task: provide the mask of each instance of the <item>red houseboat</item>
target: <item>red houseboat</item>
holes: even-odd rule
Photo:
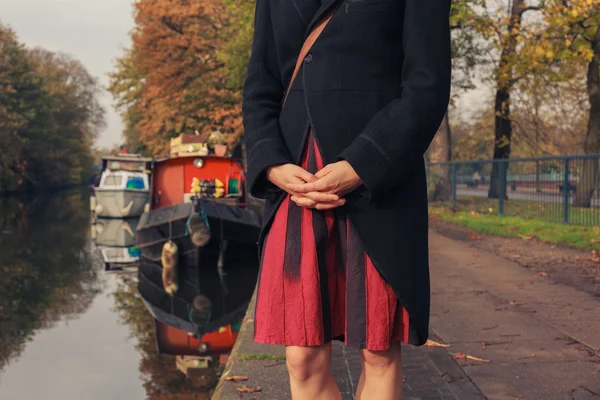
[[[234,151],[232,156],[225,156],[222,148],[207,146],[199,135],[183,135],[172,141],[170,157],[153,161],[150,205],[140,219],[136,235],[136,243],[141,252],[138,273],[138,288],[147,308],[154,318],[157,346],[160,353],[194,356],[227,352],[233,345],[251,293],[240,293],[228,290],[226,272],[228,263],[257,263],[257,242],[261,224],[262,214],[248,207],[241,151]],[[177,265],[164,266],[164,249],[167,245],[177,249],[176,258],[168,261]],[[177,288],[169,292],[165,272],[168,268]]]

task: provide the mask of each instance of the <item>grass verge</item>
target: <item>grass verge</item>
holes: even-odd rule
[[[600,250],[600,226],[586,226],[570,225],[512,216],[499,216],[491,213],[487,214],[474,211],[453,211],[446,208],[431,206],[430,211],[430,216],[434,221],[437,217],[442,220],[460,225],[481,233],[495,235],[514,237],[519,237],[526,239],[537,238],[545,242],[562,244],[573,247],[591,250]]]
[[[532,200],[526,200],[513,199],[504,201],[504,214],[507,216],[513,216],[547,221],[562,224],[564,217],[563,205],[558,202],[548,202]],[[468,196],[458,196],[457,203],[457,210],[474,211],[481,213],[494,213],[498,214],[498,199],[488,199],[484,197]],[[589,208],[570,206],[568,220],[570,224],[590,226],[600,225],[600,207],[591,207]],[[451,202],[432,202],[430,206],[451,208]],[[538,200],[544,200],[541,196]]]

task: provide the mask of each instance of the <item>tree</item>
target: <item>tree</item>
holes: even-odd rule
[[[452,3],[450,18],[450,24],[452,32],[453,90],[453,98],[459,93],[474,87],[473,78],[475,67],[482,62],[482,53],[478,37],[478,31],[480,21],[475,10],[483,4],[481,0],[459,0]],[[429,179],[435,181],[429,197],[431,201],[439,200],[446,201],[450,199],[452,193],[451,186],[452,177],[449,164],[443,164],[452,161],[452,136],[448,112],[446,114],[426,156],[429,161],[441,164],[429,167]]]
[[[545,39],[554,46],[554,50],[561,61],[560,73],[569,76],[580,71],[580,65],[585,65],[585,76],[589,110],[588,122],[583,145],[584,154],[600,154],[600,0],[554,0],[545,15],[545,20],[549,28]],[[594,193],[598,188],[599,170],[598,160],[587,160],[582,163],[582,169],[576,192],[574,205],[590,207]]]
[[[0,191],[28,190],[73,185],[83,182],[91,169],[91,149],[93,141],[104,124],[104,111],[96,100],[99,89],[96,81],[79,62],[65,55],[57,54],[41,49],[28,50],[19,43],[13,31],[0,25],[0,146]]]
[[[33,67],[29,61],[26,50],[17,40],[16,34],[10,29],[0,24],[0,150],[0,192],[15,190],[23,186],[27,177],[26,141],[28,122],[36,117],[35,105],[40,101],[43,95],[40,80],[35,74]]]
[[[30,162],[30,178],[36,186],[54,187],[82,182],[87,176],[92,166],[91,150],[98,133],[105,127],[104,110],[97,99],[100,90],[97,81],[80,62],[67,55],[54,53],[40,48],[36,48],[28,52],[36,73],[40,76],[45,97],[44,103],[38,105],[38,118],[30,128],[30,139],[34,145],[28,148],[28,158]]]
[[[126,50],[125,55],[117,60],[116,69],[113,73],[109,74],[110,82],[108,90],[114,96],[116,109],[121,113],[121,117],[124,125],[123,137],[127,148],[133,152],[151,156],[151,152],[142,140],[140,132],[137,127],[142,120],[142,116],[138,108],[138,104],[144,92],[145,82],[145,75],[137,66],[136,60],[132,50]]]
[[[511,144],[513,129],[510,115],[511,107],[511,93],[516,82],[524,76],[532,72],[529,56],[536,53],[531,53],[531,46],[519,46],[520,43],[539,34],[539,27],[531,21],[528,25],[523,25],[523,16],[530,11],[540,11],[545,3],[541,0],[535,5],[530,5],[524,0],[509,0],[508,5],[508,14],[498,19],[491,17],[486,7],[484,17],[489,23],[486,28],[488,36],[491,32],[494,53],[500,53],[496,65],[494,76],[496,91],[494,107],[495,113],[495,120],[494,135],[495,139],[493,156],[494,160],[511,158]],[[501,184],[506,186],[506,182],[499,182],[500,168],[506,168],[506,163],[494,163],[490,180],[489,198],[498,198]],[[498,9],[499,14],[503,15],[502,9]]]
[[[218,55],[228,45],[222,34],[236,30],[231,25],[230,16],[224,3],[218,0],[190,3],[185,0],[168,1],[164,0],[141,0],[135,3],[135,19],[136,27],[132,35],[132,47],[118,63],[116,72],[111,76],[111,91],[119,104],[125,107],[124,115],[131,137],[139,137],[139,142],[146,146],[155,156],[166,153],[169,139],[182,133],[198,131],[207,133],[217,129],[226,134],[233,140],[240,136],[242,128],[241,117],[241,97],[224,70],[223,55]]]

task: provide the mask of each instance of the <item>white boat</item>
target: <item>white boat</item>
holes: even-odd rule
[[[152,159],[136,156],[122,155],[113,157],[107,157],[103,159],[103,169],[98,186],[94,188],[94,196],[91,201],[91,207],[96,216],[102,218],[121,218],[138,217],[143,213],[146,206],[149,202],[150,191],[149,174],[148,166]]]

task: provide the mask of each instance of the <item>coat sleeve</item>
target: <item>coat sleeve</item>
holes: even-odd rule
[[[266,170],[271,166],[291,163],[291,157],[281,135],[279,124],[279,116],[282,106],[284,90],[281,80],[274,40],[269,0],[257,0],[254,25],[254,34],[247,76],[244,84],[242,105],[244,132],[247,158],[247,180],[251,195],[260,198],[267,198],[282,191],[266,179]]]
[[[339,155],[339,159],[348,161],[362,180],[372,201],[382,198],[389,190],[400,184],[410,171],[418,157],[422,157],[433,139],[447,109],[450,94],[451,74],[451,52],[449,20],[450,0],[406,0],[405,5],[402,45],[404,57],[402,72],[402,94],[376,113],[358,137]]]

